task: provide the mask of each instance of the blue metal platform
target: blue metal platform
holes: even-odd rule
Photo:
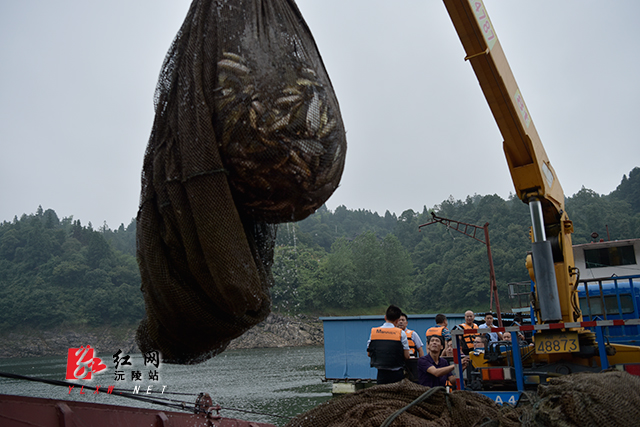
[[[319,317],[323,322],[324,334],[325,368],[325,379],[330,380],[376,380],[377,370],[370,367],[370,359],[367,354],[367,343],[372,328],[382,325],[385,317],[382,315],[370,316],[325,317]],[[436,325],[435,320],[436,314],[417,314],[408,316],[408,328],[419,334],[423,344],[426,340],[426,330]],[[464,313],[444,313],[447,317],[449,329],[464,322]]]

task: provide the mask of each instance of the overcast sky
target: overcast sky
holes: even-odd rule
[[[0,221],[35,212],[39,205],[98,227],[106,221],[112,229],[130,222],[137,212],[142,162],[153,119],[153,93],[162,61],[189,8],[190,0],[113,0],[96,2],[83,0],[0,0]],[[472,194],[497,194],[505,199],[514,191],[502,149],[502,139],[445,8],[441,0],[297,0],[299,6],[315,38],[337,94],[347,132],[347,162],[340,186],[327,203],[329,208],[365,209],[381,213],[430,208],[450,197],[461,200]],[[633,167],[640,166],[640,149],[637,126],[640,109],[640,24],[640,1],[539,0],[535,1],[485,0],[486,7],[547,152],[568,197],[584,186],[604,195],[610,193]]]

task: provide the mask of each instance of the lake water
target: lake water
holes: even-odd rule
[[[7,394],[72,400],[151,408],[159,410],[170,410],[165,407],[106,393],[106,387],[111,386],[131,393],[136,385],[140,387],[139,395],[173,399],[193,404],[199,392],[209,393],[215,403],[224,408],[220,413],[224,417],[283,425],[291,418],[329,400],[331,396],[331,385],[321,381],[324,377],[324,356],[322,347],[294,347],[285,348],[229,350],[199,365],[175,365],[159,363],[157,381],[150,377],[149,368],[156,371],[153,365],[145,365],[141,354],[130,354],[132,366],[122,366],[118,369],[125,372],[125,380],[115,381],[115,363],[111,352],[98,352],[95,356],[100,358],[108,368],[101,373],[95,374],[91,380],[73,380],[76,385],[70,392],[68,385],[64,387],[0,377],[0,394]],[[53,380],[65,380],[67,357],[38,357],[36,358],[0,359],[0,371]],[[101,387],[97,395],[89,389],[82,396],[79,389],[82,384]],[[164,394],[145,394],[149,386],[159,392],[166,386]],[[138,370],[143,374],[142,379],[138,381],[132,378]],[[261,413],[241,412],[234,409]]]

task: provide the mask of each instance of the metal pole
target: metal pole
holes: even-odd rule
[[[553,323],[562,319],[562,314],[560,303],[551,244],[546,238],[541,202],[535,198],[531,198],[529,202],[532,224],[533,237],[532,250],[533,264],[538,302],[540,307],[541,319],[542,323]]]
[[[596,326],[596,340],[598,344],[598,347],[601,365],[601,370],[609,369],[609,364],[607,355],[606,351],[606,347],[604,339],[604,335],[601,326]]]
[[[520,344],[518,340],[518,333],[514,331],[515,332],[510,332],[512,337],[512,353],[514,366],[516,374],[516,382],[518,391],[524,391],[524,374],[522,361],[521,356],[521,351]]]
[[[484,224],[484,230],[487,250],[490,270],[490,285],[492,292],[495,296],[496,306],[496,311],[498,319],[498,326],[503,328],[503,325],[500,306],[498,294],[498,290],[496,282],[494,266],[490,245],[489,233],[488,228],[489,224],[488,222]]]
[[[460,340],[461,336],[463,338],[465,337],[462,335],[453,334],[452,338],[455,340],[453,341],[454,347],[454,364],[455,364],[458,376],[457,380],[458,390],[465,390],[464,377],[464,371],[462,367],[461,361],[464,356],[461,351]]]
[[[495,276],[495,272],[490,247],[488,229],[488,222],[482,227],[476,225],[464,223],[458,221],[436,216],[434,212],[431,212],[432,217],[432,221],[418,226],[420,230],[422,227],[436,223],[441,223],[450,229],[457,231],[462,234],[466,235],[486,245],[487,249],[490,267],[490,300],[492,305],[494,292],[495,292],[496,308],[498,318],[498,322],[499,327],[502,327],[502,320]],[[479,229],[483,229],[485,238],[483,240],[475,235]],[[468,228],[472,228],[473,232],[469,232]],[[465,227],[461,230],[461,225]]]

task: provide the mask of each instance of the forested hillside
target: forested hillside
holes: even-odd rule
[[[140,292],[140,277],[135,257],[135,222],[111,232],[106,226],[97,231],[90,225],[82,226],[80,221],[69,218],[60,219],[52,208],[45,211],[40,207],[35,214],[25,215],[0,225],[0,331],[20,326],[37,327],[56,326],[62,324],[114,325],[135,323],[144,315],[144,306]]]
[[[474,195],[462,200],[450,199],[422,212],[405,211],[398,217],[388,212],[383,216],[364,210],[350,210],[342,205],[332,212],[323,207],[303,222],[279,225],[274,268],[275,285],[272,290],[274,311],[286,313],[333,314],[379,314],[389,302],[398,304],[411,313],[453,312],[468,309],[485,310],[489,308],[489,270],[485,245],[436,223],[418,230],[418,226],[431,220],[431,210],[441,217],[481,226],[488,221],[501,305],[508,308],[507,283],[528,280],[523,258],[531,246],[528,240],[529,208],[515,197],[505,200],[495,195]],[[133,324],[143,316],[144,307],[140,290],[140,278],[135,258],[135,220],[112,231],[105,223],[97,230],[72,218],[59,218],[53,209],[39,209],[34,213],[0,224],[0,331],[22,326],[40,328],[65,324],[110,325]],[[575,229],[573,243],[587,243],[593,231],[605,239],[640,238],[640,168],[634,168],[609,195],[600,195],[586,188],[567,198],[566,207]]]

